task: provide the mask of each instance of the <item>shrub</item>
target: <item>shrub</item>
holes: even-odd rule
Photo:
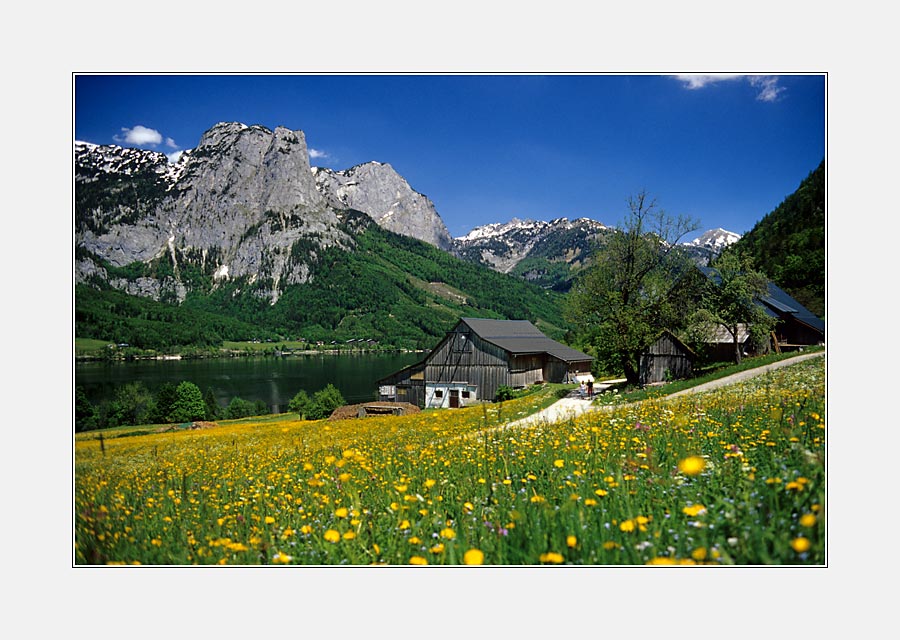
[[[511,400],[515,398],[516,394],[515,390],[510,387],[506,385],[502,385],[498,387],[495,398],[495,402],[501,402]]]
[[[239,397],[233,397],[224,411],[224,419],[237,419],[254,415],[255,406],[254,403]]]

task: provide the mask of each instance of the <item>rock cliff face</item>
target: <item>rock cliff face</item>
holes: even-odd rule
[[[353,241],[339,228],[340,219],[316,188],[303,133],[280,127],[273,132],[264,127],[222,122],[205,133],[195,149],[183,154],[176,165],[168,165],[162,153],[75,143],[76,221],[76,283],[99,278],[131,293],[159,299],[182,301],[190,288],[205,278],[213,287],[232,280],[255,295],[276,302],[285,285],[305,282],[318,251],[327,246],[351,247]],[[119,268],[144,262],[147,271],[139,277],[122,278],[107,272],[103,263]]]
[[[396,172],[390,164],[375,162],[367,162],[342,171],[334,171],[323,168],[313,168],[316,185],[331,206],[338,208],[352,208],[366,213],[380,226],[396,233],[413,237],[445,250],[451,250],[453,239],[430,199],[412,189],[406,180]]]

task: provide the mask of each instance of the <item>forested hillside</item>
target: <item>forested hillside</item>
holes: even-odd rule
[[[775,209],[764,217],[733,246],[737,251],[751,256],[757,268],[811,311],[820,317],[825,317],[825,281],[826,275],[825,234],[826,223],[825,208],[825,160],[803,181],[795,192],[790,195]]]
[[[210,291],[198,286],[179,307],[136,298],[114,290],[97,291],[79,287],[76,293],[76,336],[130,343],[139,348],[169,348],[182,344],[213,345],[221,341],[273,337],[318,341],[372,339],[383,345],[429,348],[463,315],[531,320],[551,337],[561,338],[565,331],[560,294],[462,260],[421,241],[393,233],[375,225],[367,215],[351,210],[342,213],[343,228],[355,238],[356,247],[351,252],[332,247],[320,252],[313,265],[308,283],[288,286],[275,305],[262,298],[241,293],[241,282],[228,282]]]

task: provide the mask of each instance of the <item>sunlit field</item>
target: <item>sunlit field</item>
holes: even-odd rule
[[[825,358],[815,358],[718,391],[601,410],[557,424],[502,429],[505,423],[531,412],[548,397],[537,394],[499,404],[362,420],[304,422],[288,416],[221,424],[211,428],[119,437],[93,432],[76,435],[74,455],[74,563],[142,565],[768,565],[826,565]]]

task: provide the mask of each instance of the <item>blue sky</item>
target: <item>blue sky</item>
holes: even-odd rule
[[[303,130],[314,166],[343,169],[372,160],[389,163],[418,191],[430,197],[454,237],[482,224],[528,218],[589,217],[611,226],[623,220],[628,197],[644,189],[669,213],[688,215],[700,221],[700,231],[720,227],[743,234],[783,201],[826,156],[826,84],[824,74],[763,76],[745,75],[424,75],[338,74],[274,75],[75,75],[74,139],[157,150],[170,154],[196,146],[205,130],[223,120]]]

